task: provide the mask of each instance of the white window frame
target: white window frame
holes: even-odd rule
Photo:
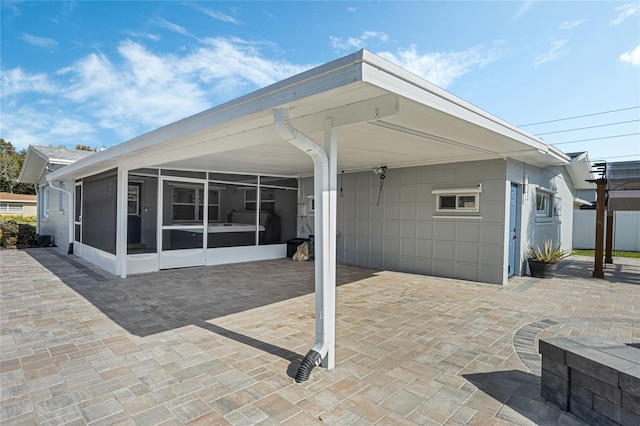
[[[250,211],[255,211],[248,206],[251,204],[257,206],[257,195],[258,191],[257,187],[253,187],[255,188],[246,189],[244,193],[244,204],[245,210]],[[267,204],[275,205],[276,199],[266,199],[265,195],[270,194],[269,190],[274,188],[266,188],[262,187],[264,188],[260,188],[260,211],[273,211],[273,208],[269,209],[265,208]],[[249,193],[256,194],[256,198],[252,199],[248,197]]]
[[[199,222],[203,220],[204,212],[200,213],[200,207],[203,207],[205,199],[204,188],[198,187],[186,184],[188,185],[172,185],[172,210],[174,205],[185,205],[194,206],[194,218],[181,220],[179,221],[188,222]],[[173,192],[176,188],[181,189],[191,189],[195,190],[193,203],[187,203],[181,202],[177,203],[174,201]],[[220,220],[221,198],[220,189],[209,187],[209,192],[217,192],[218,203],[213,203],[208,201],[208,207],[214,207],[217,211],[217,219],[208,219],[209,222],[219,222]],[[174,217],[173,220],[177,220]]]
[[[61,191],[59,191],[58,206],[58,210],[60,214],[64,215],[65,211],[65,193]]]
[[[50,188],[47,186],[42,189],[42,194],[41,198],[42,204],[40,210],[41,216],[42,214],[42,219],[48,219],[49,215],[49,192]]]
[[[208,208],[210,209],[215,206],[216,214],[216,219],[212,219],[211,215],[208,216],[208,222],[221,222],[220,212],[221,196],[221,192],[219,188],[213,188],[209,186]],[[218,202],[216,203],[212,202],[211,193],[217,193],[217,197]]]
[[[538,187],[536,189],[534,203],[535,201],[535,212],[536,218],[545,219],[551,218],[553,214],[554,199],[554,195],[553,191],[544,188]],[[542,199],[542,203],[538,202]]]
[[[479,196],[482,191],[482,185],[478,183],[478,187],[474,188],[461,188],[439,189],[433,190],[432,194],[436,195],[436,212],[441,213],[452,213],[456,212],[465,213],[475,213],[480,211],[480,200]],[[442,199],[446,197],[448,198],[455,197],[455,203],[453,208],[442,208],[441,205]],[[473,197],[473,206],[467,206],[461,201],[467,197]]]
[[[0,206],[0,212],[5,213],[24,213],[24,204],[1,203]]]

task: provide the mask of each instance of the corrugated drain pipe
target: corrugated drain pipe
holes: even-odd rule
[[[322,298],[323,286],[325,271],[324,246],[329,242],[324,240],[324,232],[317,232],[324,229],[322,221],[327,212],[322,193],[328,193],[328,156],[322,147],[293,127],[286,108],[279,108],[274,111],[274,124],[281,137],[311,157],[314,164],[314,196],[316,204],[316,210],[320,210],[323,214],[316,214],[314,218],[315,246],[315,261],[316,313],[316,323],[324,318],[323,307],[317,298]],[[306,355],[298,369],[295,380],[298,384],[307,380],[313,368],[321,364],[322,360],[328,353],[328,344],[325,338],[324,327],[316,325],[316,340],[314,346]]]
[[[56,181],[48,181],[49,187],[53,189],[67,194],[69,202],[68,201],[69,209],[68,215],[69,219],[69,229],[68,233],[69,241],[68,251],[67,254],[73,254],[74,228],[74,217],[73,202],[75,195],[75,193],[63,187],[60,181],[60,186],[56,186]]]

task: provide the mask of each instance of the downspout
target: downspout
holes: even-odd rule
[[[35,183],[37,184],[34,184],[34,188],[36,193],[37,206],[36,219],[37,217],[36,224],[36,234],[39,234],[41,225],[40,226],[41,216],[41,208],[40,191],[39,184]]]
[[[321,214],[314,215],[315,248],[314,253],[315,262],[316,324],[316,334],[314,346],[305,356],[297,372],[295,380],[299,383],[307,380],[313,368],[321,364],[323,358],[329,353],[329,330],[325,323],[324,306],[324,284],[330,274],[326,263],[329,246],[329,237],[328,223],[322,223],[328,221],[329,210],[328,193],[329,188],[328,175],[329,163],[327,154],[322,147],[293,127],[286,108],[279,108],[274,111],[274,125],[281,137],[311,157],[314,164],[314,191],[315,207]]]
[[[69,220],[68,233],[69,243],[68,250],[67,254],[73,254],[74,230],[75,225],[74,220],[74,212],[73,205],[75,194],[70,190],[64,188],[60,181],[60,186],[56,186],[56,181],[48,181],[49,187],[53,189],[64,193],[68,195],[69,204],[68,213]]]

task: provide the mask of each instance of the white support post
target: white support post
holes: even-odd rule
[[[322,194],[327,198],[328,204],[323,210],[323,223],[327,225],[323,229],[325,237],[325,250],[324,267],[325,273],[322,283],[324,296],[322,301],[324,314],[323,324],[325,336],[325,341],[328,347],[328,352],[321,365],[329,370],[335,367],[335,335],[336,295],[336,245],[337,177],[337,131],[333,126],[333,120],[329,118],[324,121],[324,147],[328,157],[328,194]]]
[[[116,253],[117,273],[122,278],[126,278],[127,274],[127,206],[128,184],[128,171],[123,165],[118,166],[117,183],[117,197],[116,220]]]

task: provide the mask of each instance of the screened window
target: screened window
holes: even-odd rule
[[[437,194],[437,204],[436,211],[442,212],[453,211],[475,212],[479,211],[479,194]]]
[[[49,189],[48,187],[43,189],[41,199],[42,204],[40,210],[42,218],[46,219],[49,215]]]

